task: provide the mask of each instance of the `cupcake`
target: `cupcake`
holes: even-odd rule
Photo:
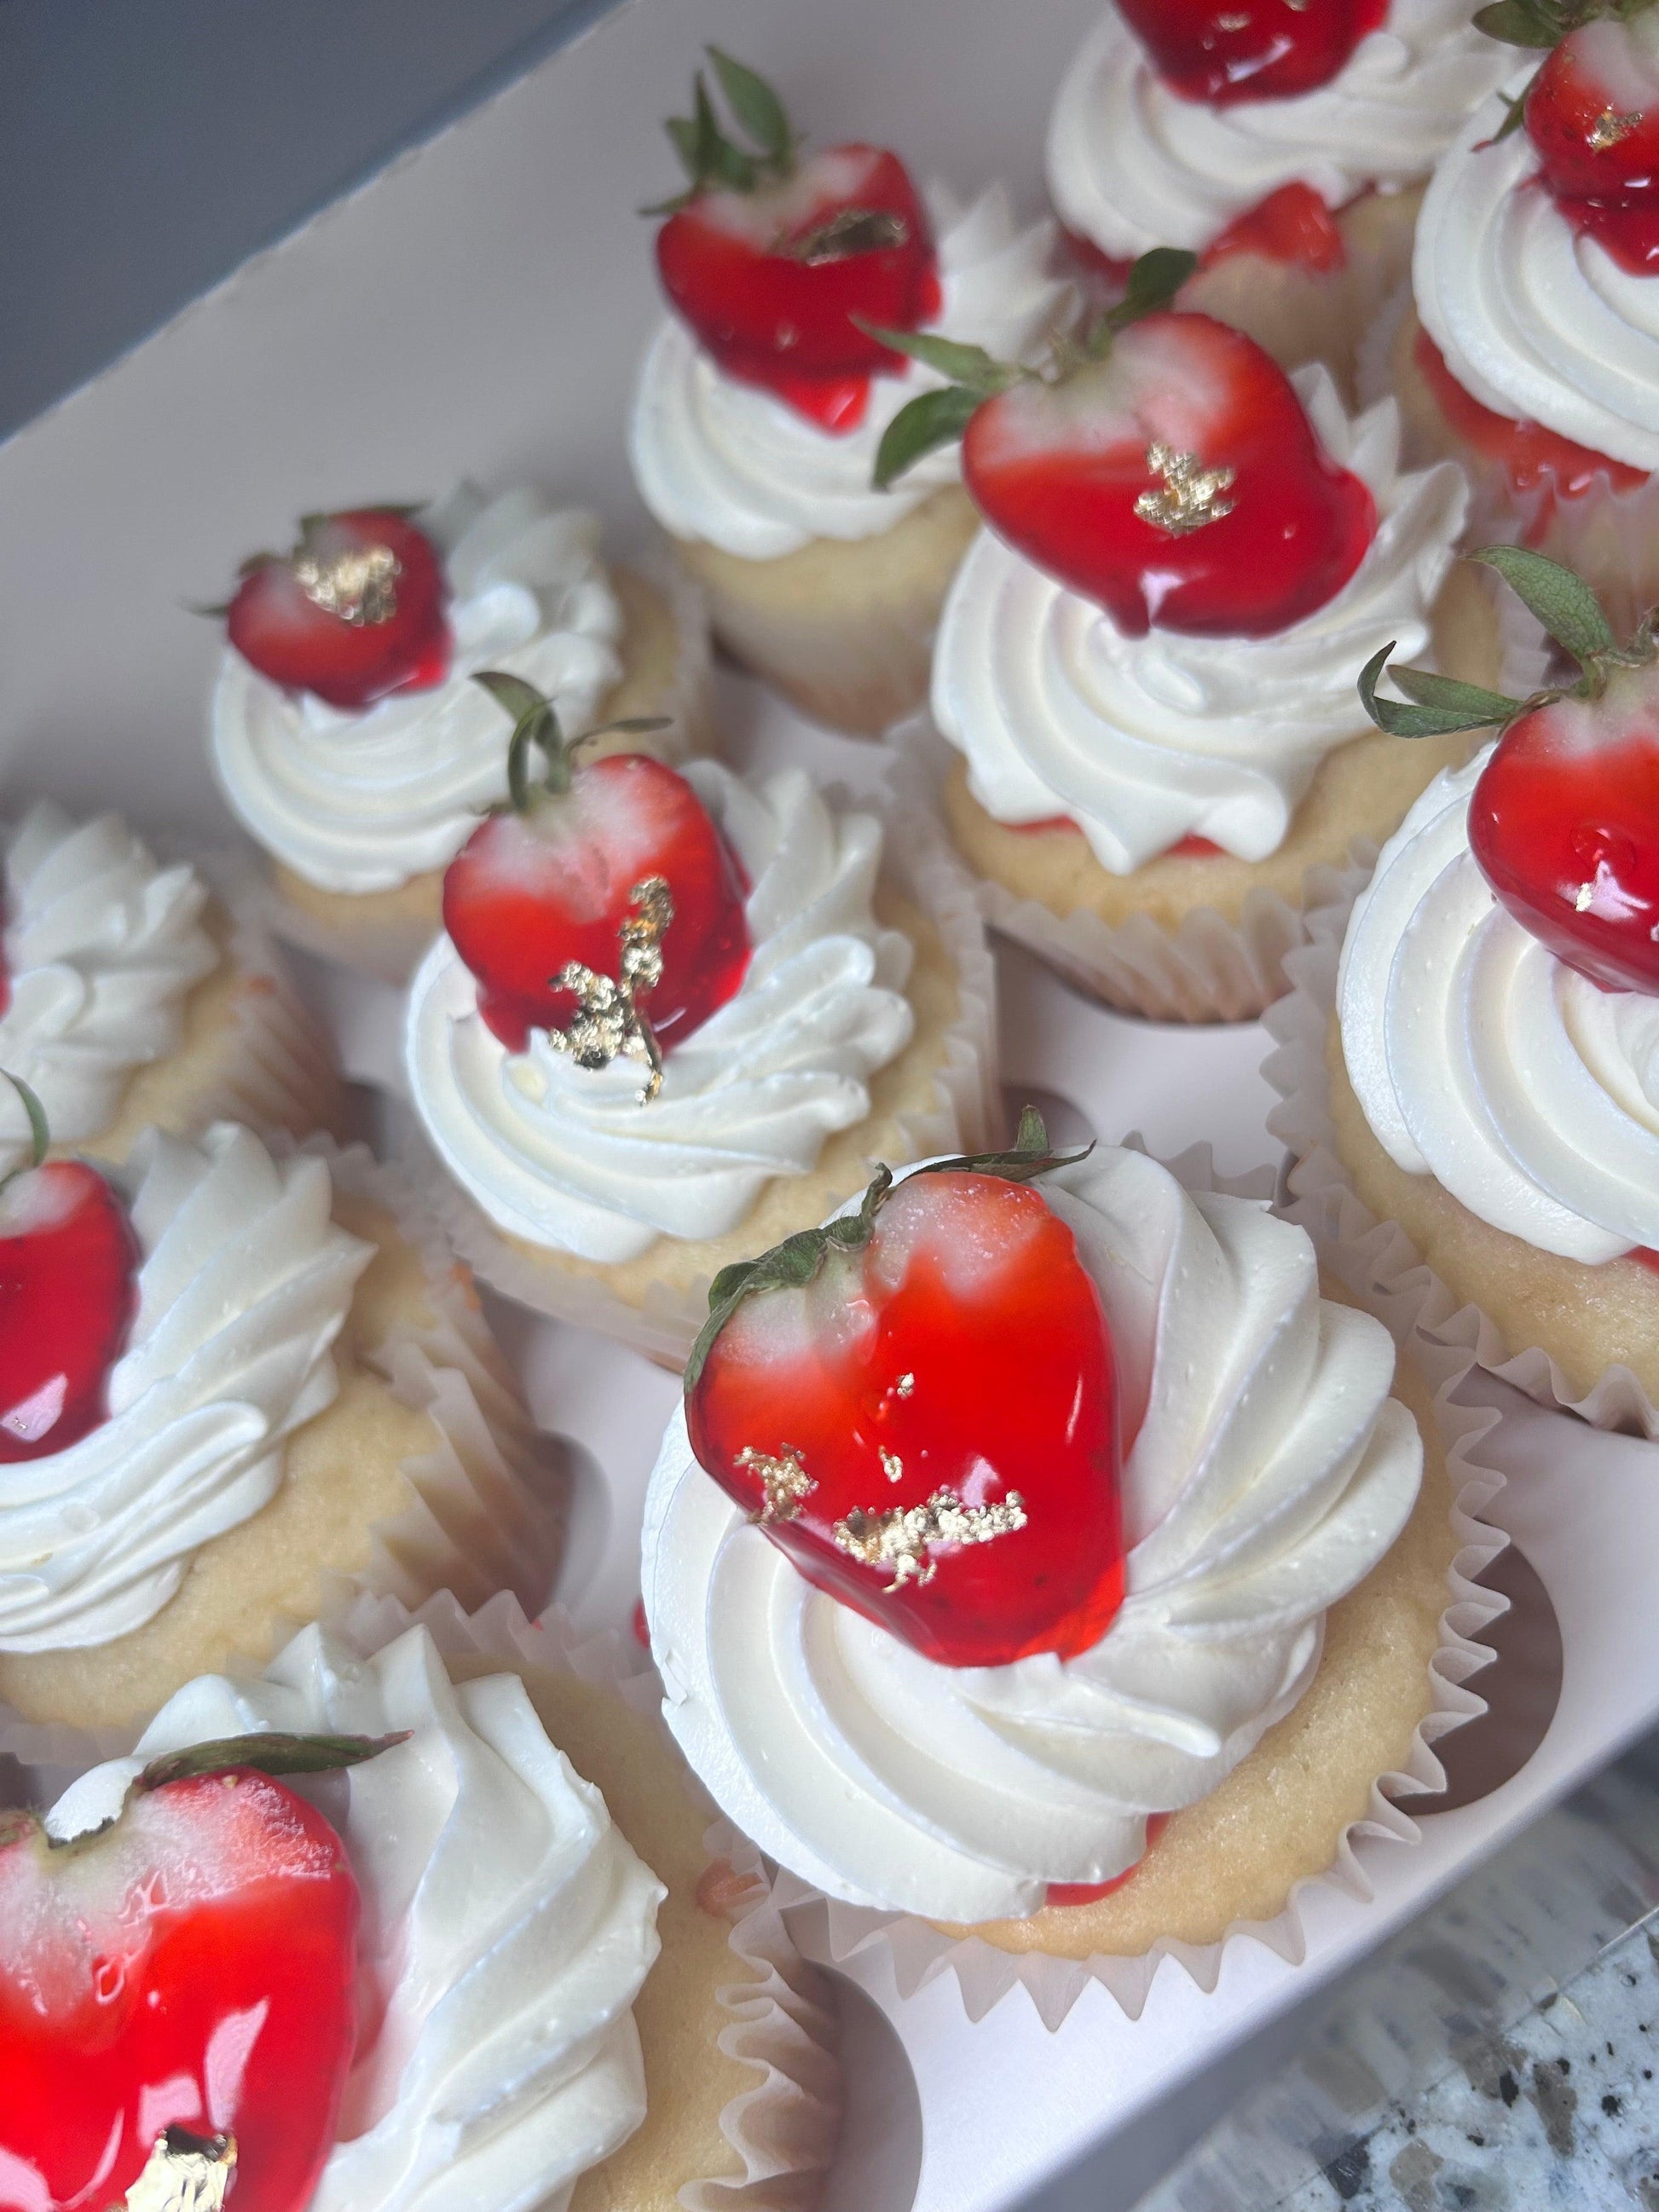
[[[1218,1942],[1239,1921],[1273,1921],[1300,1881],[1327,1871],[1383,1774],[1405,1768],[1439,1694],[1431,1676],[1455,1544],[1446,1468],[1425,1389],[1402,1370],[1382,1324],[1325,1293],[1307,1233],[1250,1200],[1192,1188],[1142,1153],[1109,1149],[1056,1159],[1029,1114],[1013,1155],[935,1163],[896,1182],[885,1174],[804,1254],[763,1257],[714,1306],[653,1474],[646,1512],[644,1596],[670,1728],[724,1808],[772,1857],[830,1898],[972,1931],[989,1944],[1079,1959]]]
[[[487,807],[506,796],[495,710],[471,679],[477,670],[497,665],[547,690],[571,733],[624,717],[666,717],[652,746],[676,758],[702,736],[703,665],[700,615],[684,594],[672,603],[641,576],[601,562],[598,520],[522,488],[491,500],[466,485],[437,507],[307,517],[291,554],[254,556],[227,611],[228,641],[210,717],[212,763],[227,805],[268,857],[281,927],[307,946],[400,982],[438,929],[442,872]]]
[[[1380,1249],[1375,1265],[1393,1280],[1425,1261],[1439,1285],[1433,1319],[1523,1387],[1606,1422],[1655,1430],[1659,1393],[1659,669],[1646,636],[1621,653],[1590,594],[1537,556],[1504,548],[1494,552],[1560,643],[1584,659],[1578,685],[1526,702],[1439,702],[1406,671],[1412,706],[1376,699],[1382,722],[1409,736],[1423,715],[1458,707],[1504,729],[1463,770],[1438,776],[1385,848],[1342,940],[1340,971],[1328,964],[1281,1030],[1306,1046],[1274,1071],[1295,1102],[1275,1120],[1298,1157],[1294,1190],[1357,1195],[1370,1217],[1397,1225],[1412,1250]]]
[[[538,1605],[552,1581],[554,1525],[525,1486],[532,1432],[465,1280],[395,1182],[359,1154],[273,1154],[248,1129],[222,1122],[194,1143],[150,1130],[120,1169],[62,1158],[22,1168],[0,1188],[0,1462],[9,1468],[0,1507],[0,1702],[27,1723],[131,1731],[193,1675],[244,1656],[258,1664],[343,1582],[420,1600],[445,1586],[476,1602],[507,1586]]]
[[[1048,133],[1048,170],[1052,199],[1069,232],[1111,276],[1158,242],[1185,247],[1201,258],[1182,303],[1244,329],[1287,368],[1322,359],[1349,386],[1362,334],[1408,269],[1413,225],[1428,174],[1468,114],[1507,74],[1504,49],[1474,28],[1468,0],[1344,0],[1310,9],[1305,0],[1268,0],[1241,10],[1216,2],[1171,9],[1161,0],[1125,0],[1108,9],[1076,57],[1059,93]]]
[[[40,800],[0,833],[0,1070],[26,1083],[40,1100],[58,1143],[115,1163],[125,1159],[142,1131],[154,1125],[191,1137],[224,1115],[301,1135],[333,1123],[340,1108],[337,1079],[325,1043],[298,1000],[275,949],[251,913],[246,889],[233,875],[217,890],[191,864],[162,865],[114,813],[76,821],[52,800]],[[9,1088],[0,1085],[0,1176],[27,1158],[32,1139],[27,1118]]]
[[[866,1180],[867,1159],[896,1143],[906,1159],[952,1142],[981,1143],[993,1112],[993,977],[968,887],[920,822],[884,823],[825,798],[799,769],[746,779],[711,761],[675,770],[636,755],[573,764],[551,738],[544,781],[517,780],[520,805],[483,825],[448,872],[446,928],[410,990],[404,1039],[407,1086],[425,1142],[456,1187],[443,1217],[459,1249],[487,1280],[526,1304],[607,1331],[678,1365],[697,1332],[708,1283],[722,1267],[812,1222]],[[512,741],[546,726],[532,696]]]
[[[1401,472],[1395,410],[1386,402],[1351,421],[1319,365],[1289,378],[1247,337],[1210,319],[1156,307],[1182,257],[1146,256],[1127,300],[1041,378],[989,364],[963,432],[964,477],[986,520],[946,601],[934,657],[932,718],[957,753],[941,793],[951,836],[983,885],[988,915],[1109,1003],[1166,1019],[1250,1018],[1283,990],[1283,953],[1303,936],[1304,907],[1362,871],[1437,766],[1465,757],[1466,738],[1401,749],[1369,731],[1352,690],[1357,670],[1378,645],[1410,635],[1444,667],[1485,683],[1495,674],[1496,623],[1482,586],[1468,573],[1449,580],[1467,491],[1455,467]],[[889,466],[934,428],[919,414],[894,424]]]
[[[701,1849],[702,1820],[667,1747],[614,1682],[579,1679],[552,1636],[453,1622],[446,1657],[422,1624],[365,1654],[347,1632],[307,1628],[261,1679],[195,1678],[167,1702],[131,1756],[92,1767],[45,1815],[0,1814],[0,1992],[15,2096],[0,2126],[6,2171],[40,2187],[25,2201],[217,2205],[253,2189],[261,2204],[368,2212],[440,2200],[491,2212],[531,2204],[675,2212],[682,2187],[740,2185],[751,2161],[761,2173],[743,2197],[760,2212],[810,2212],[835,2118],[831,2023],[779,1929],[733,1928],[702,1904],[720,1886]]]
[[[1041,342],[1068,309],[1069,289],[1049,274],[1053,225],[1018,229],[1006,191],[994,185],[965,207],[939,185],[919,192],[896,155],[869,145],[838,145],[804,155],[775,95],[750,72],[711,49],[716,75],[754,152],[720,135],[700,77],[697,105],[707,133],[688,145],[694,125],[677,119],[668,128],[690,172],[690,190],[665,210],[656,258],[672,309],[644,357],[629,432],[633,472],[641,496],[708,599],[716,636],[730,653],[813,718],[851,732],[878,734],[925,696],[930,641],[945,591],[976,525],[951,455],[940,454],[892,500],[872,492],[871,469],[884,428],[902,404],[941,380],[864,328],[924,330],[1017,358]]]
[[[1437,172],[1419,224],[1413,271],[1415,304],[1394,334],[1390,366],[1413,447],[1424,456],[1455,453],[1472,475],[1484,534],[1511,536],[1571,565],[1597,587],[1620,624],[1632,624],[1659,596],[1659,528],[1651,480],[1659,465],[1659,287],[1653,283],[1659,211],[1651,185],[1659,140],[1659,22],[1644,11],[1626,21],[1595,21],[1567,35],[1539,68],[1535,52],[1511,76],[1472,117]]]

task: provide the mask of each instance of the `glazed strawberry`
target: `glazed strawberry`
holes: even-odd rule
[[[1331,274],[1346,266],[1346,251],[1342,234],[1323,198],[1306,183],[1293,179],[1233,219],[1213,238],[1201,257],[1201,265],[1208,270],[1237,255],[1249,253],[1321,275]]]
[[[412,510],[375,508],[303,518],[300,540],[288,555],[259,554],[243,564],[239,587],[226,612],[228,641],[253,667],[285,689],[310,691],[337,708],[360,709],[397,690],[425,689],[441,682],[447,672],[451,643],[446,614],[447,587],[441,556],[433,544],[408,518]]]
[[[1361,697],[1374,721],[1398,735],[1418,736],[1497,724],[1502,734],[1471,795],[1468,821],[1470,848],[1496,896],[1519,922],[1565,963],[1607,988],[1659,994],[1659,663],[1645,627],[1631,647],[1620,649],[1592,592],[1571,573],[1526,549],[1499,546],[1472,556],[1498,568],[1583,671],[1576,686],[1520,702],[1413,670],[1389,670],[1412,705],[1378,698],[1375,688],[1386,664],[1386,651],[1374,659],[1360,678]]]
[[[1242,100],[1292,97],[1326,84],[1342,69],[1362,39],[1386,20],[1388,0],[1118,0],[1121,13],[1144,45],[1161,77],[1182,97],[1219,107]]]
[[[995,362],[978,349],[917,336],[896,341],[958,384],[920,396],[896,416],[877,455],[876,483],[885,486],[932,446],[962,437],[963,481],[996,534],[1059,581],[1103,606],[1122,634],[1139,637],[1155,626],[1190,635],[1262,636],[1282,631],[1325,605],[1353,574],[1376,533],[1376,506],[1369,487],[1327,456],[1285,373],[1247,336],[1202,315],[1170,312],[1162,307],[1193,268],[1193,257],[1161,248],[1135,264],[1126,297],[1080,344],[1060,350],[1046,373]]]
[[[32,1813],[0,1812],[0,2206],[6,2212],[61,2212],[124,2204],[217,2206],[228,2185],[234,2212],[304,2212],[335,2140],[340,2098],[358,2033],[356,1962],[359,1894],[342,1842],[326,1819],[273,1776],[352,1764],[402,1739],[253,1737],[157,1760],[139,1777],[116,1821],[65,1843],[53,1842]],[[203,2176],[199,2195],[183,2186],[191,2172]]]
[[[938,313],[940,297],[928,219],[911,179],[893,153],[860,143],[830,147],[802,160],[783,107],[763,79],[712,47],[710,58],[734,118],[756,150],[745,151],[721,133],[702,74],[696,77],[695,118],[671,120],[668,131],[692,179],[688,192],[674,203],[656,243],[659,270],[671,301],[714,360],[730,375],[769,390],[826,429],[848,431],[863,417],[872,374],[904,368],[903,360],[851,319],[912,329]]]
[[[998,1665],[1040,1650],[1073,1655],[1097,1641],[1123,1595],[1117,1399],[1112,1340],[1098,1294],[1066,1227],[1030,1182],[1057,1164],[1038,1117],[1028,1109],[1014,1152],[943,1163],[895,1183],[884,1168],[856,1214],[793,1237],[762,1259],[724,1270],[710,1291],[711,1315],[686,1370],[688,1431],[696,1459],[813,1583],[944,1665]]]
[[[1569,221],[1597,240],[1622,266],[1636,275],[1659,270],[1659,18],[1648,9],[1626,21],[1601,20],[1582,24],[1556,45],[1525,94],[1524,126],[1539,155],[1542,175]]]
[[[39,1103],[25,1086],[10,1079],[29,1109],[34,1139],[34,1163],[0,1182],[0,1465],[31,1460],[65,1449],[107,1418],[107,1377],[124,1347],[136,1310],[139,1250],[125,1208],[102,1174],[79,1161],[46,1161],[47,1133]]]
[[[572,757],[584,739],[564,742],[551,704],[520,678],[489,672],[477,678],[516,719],[509,749],[509,804],[488,817],[448,868],[442,890],[445,929],[478,983],[479,1012],[509,1051],[524,1051],[532,1030],[545,1030],[585,1065],[601,1066],[622,1051],[651,1067],[653,1096],[660,1073],[659,1048],[687,1037],[738,990],[749,960],[743,871],[687,780],[647,755],[617,753],[586,764]],[[528,773],[532,745],[544,755],[546,773],[538,783]],[[629,732],[661,726],[659,721],[623,721],[606,727]],[[615,1018],[618,1041],[602,1049],[605,1019]]]

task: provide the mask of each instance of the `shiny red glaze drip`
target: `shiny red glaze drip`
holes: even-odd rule
[[[29,1832],[0,1849],[0,2206],[31,2212],[83,2212],[123,2203],[165,2127],[234,2134],[238,2157],[229,2202],[240,2212],[304,2212],[334,2144],[341,2096],[356,2039],[356,1888],[339,1838],[315,1809],[271,1778],[244,1771],[168,1784],[153,1795],[198,1834],[205,1897],[171,1899],[160,1871],[145,1876],[141,1856],[120,1911],[103,1916],[115,1939],[89,1958],[49,1855]],[[45,1942],[63,1969],[43,1991],[37,1972]],[[107,1839],[74,1845],[77,1856],[110,1852]]]
[[[139,1250],[126,1212],[103,1176],[82,1162],[53,1162],[19,1175],[0,1192],[0,1465],[34,1460],[66,1449],[107,1419],[107,1376],[125,1346],[136,1310]]]
[[[1062,1908],[1091,1905],[1117,1892],[1135,1877],[1145,1860],[1145,1851],[1149,1851],[1167,1826],[1170,1816],[1168,1813],[1152,1813],[1146,1820],[1146,1845],[1142,1858],[1117,1876],[1100,1884],[1048,1884],[1045,1895],[1046,1906]]]
[[[647,1618],[642,1597],[636,1601],[630,1617],[631,1628],[636,1641],[643,1647],[648,1650],[650,1644],[650,1633]]]
[[[741,1305],[717,1338],[687,1401],[690,1443],[699,1462],[744,1508],[758,1516],[766,1500],[762,1478],[740,1455],[797,1453],[814,1487],[789,1514],[763,1521],[763,1529],[808,1579],[939,1663],[998,1666],[1041,1650],[1071,1656],[1096,1644],[1122,1600],[1116,1373],[1099,1291],[1078,1258],[1073,1236],[1034,1188],[956,1171],[909,1178],[890,1198],[865,1250],[830,1255],[811,1290],[765,1292]],[[934,1547],[932,1579],[896,1581],[893,1570],[854,1559],[834,1534],[848,1515],[919,1507],[942,1487],[971,1507],[1022,1496],[1027,1524],[981,1543]]]
[[[1502,416],[1476,400],[1455,380],[1427,331],[1419,329],[1413,343],[1413,362],[1428,383],[1440,410],[1455,434],[1480,453],[1502,465],[1516,492],[1547,491],[1558,499],[1574,499],[1589,491],[1599,478],[1605,477],[1615,490],[1631,490],[1648,481],[1644,473],[1558,435],[1535,422]]]
[[[1028,823],[1001,825],[1012,829],[1018,834],[1048,833],[1064,831],[1080,836],[1084,834],[1079,825],[1069,816],[1060,815]],[[1167,849],[1164,857],[1208,857],[1218,855],[1223,849],[1207,838],[1196,835],[1188,835]]]
[[[1121,14],[1147,48],[1154,65],[1170,88],[1184,99],[1220,108],[1242,101],[1296,97],[1329,82],[1345,65],[1361,40],[1386,20],[1388,0],[1120,0]]]
[[[1628,1255],[1655,1273],[1659,1273],[1659,1252],[1649,1248],[1634,1248]]]
[[[1304,182],[1294,181],[1281,187],[1231,222],[1212,241],[1202,255],[1200,266],[1207,270],[1237,254],[1251,253],[1321,276],[1340,271],[1347,265],[1344,240],[1330,209],[1317,192]]]
[[[1223,848],[1210,840],[1200,835],[1193,834],[1183,837],[1168,849],[1165,857],[1214,857],[1221,854]]]
[[[1628,274],[1646,277],[1659,273],[1659,202],[1650,201],[1624,206],[1592,200],[1558,197],[1557,204],[1565,217],[1580,234],[1594,239]]]
[[[1115,297],[1121,294],[1133,266],[1133,258],[1118,258],[1108,254],[1084,234],[1062,227],[1060,243],[1085,276],[1097,280]]]

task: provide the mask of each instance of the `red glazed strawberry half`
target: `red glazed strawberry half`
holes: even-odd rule
[[[532,1030],[547,1030],[585,1065],[601,1066],[624,1051],[652,1069],[651,1093],[660,1076],[659,1050],[684,1040],[738,990],[750,955],[744,908],[748,888],[738,863],[686,778],[649,756],[620,752],[586,764],[575,757],[584,738],[564,741],[551,703],[518,678],[490,672],[476,678],[515,719],[508,754],[509,802],[485,818],[447,869],[442,894],[445,929],[477,981],[481,1016],[510,1051],[524,1051]],[[662,726],[659,720],[626,720],[605,727],[634,732]],[[541,781],[529,774],[532,746],[545,763]]]
[[[1620,647],[1593,593],[1572,574],[1527,549],[1497,546],[1472,556],[1498,569],[1583,672],[1576,685],[1521,702],[1410,668],[1388,670],[1411,704],[1379,697],[1376,690],[1392,647],[1377,654],[1360,678],[1360,696],[1374,722],[1395,734],[1413,737],[1496,725],[1502,733],[1469,800],[1470,848],[1496,896],[1517,921],[1567,964],[1607,988],[1659,994],[1659,669],[1649,621],[1629,647]]]
[[[38,1099],[16,1079],[9,1079],[29,1112],[33,1139],[33,1163],[0,1182],[0,1465],[32,1460],[66,1449],[106,1419],[108,1376],[124,1348],[136,1310],[139,1249],[125,1206],[101,1173],[82,1161],[46,1161],[48,1134]]]
[[[402,1740],[267,1736],[206,1745],[146,1767],[112,1824],[59,1844],[30,1812],[0,1812],[0,2203],[5,2212],[77,2212],[119,2205],[213,2207],[228,2199],[236,2212],[303,2212],[334,2143],[340,2098],[358,2033],[356,1972],[358,1892],[341,1840],[328,1821],[274,1776],[349,1765]]]
[[[1146,49],[1160,76],[1183,98],[1221,107],[1243,100],[1293,97],[1328,83],[1344,66],[1362,39],[1387,18],[1387,0],[1119,0],[1120,11]]]
[[[659,273],[671,301],[719,366],[732,377],[765,387],[829,431],[849,431],[864,416],[872,374],[904,368],[902,358],[852,319],[913,329],[938,313],[940,299],[929,224],[915,186],[895,154],[861,143],[833,146],[802,159],[783,107],[764,81],[714,47],[709,56],[727,104],[752,151],[741,148],[722,132],[701,73],[696,78],[694,118],[672,119],[666,127],[691,179],[689,191],[668,205],[656,247]]]
[[[409,518],[416,510],[385,507],[305,517],[299,541],[288,555],[261,553],[243,564],[238,589],[226,611],[228,641],[254,668],[288,690],[310,691],[337,708],[360,709],[397,690],[425,689],[441,682],[448,668],[451,642],[446,613],[447,586],[441,559],[434,544]]]
[[[1065,586],[1102,605],[1122,634],[1139,637],[1153,626],[1192,635],[1261,636],[1279,633],[1325,605],[1352,576],[1376,533],[1376,503],[1367,485],[1326,454],[1286,375],[1252,339],[1206,316],[1170,312],[1164,305],[1193,270],[1193,256],[1158,248],[1135,264],[1124,300],[1042,372],[996,362],[978,349],[889,332],[896,343],[957,382],[921,396],[894,417],[877,456],[876,483],[886,486],[925,451],[959,435],[966,486],[998,536]]]
[[[1040,1650],[1074,1655],[1097,1641],[1123,1596],[1117,1397],[1112,1340],[1097,1288],[1079,1257],[1073,1235],[1031,1182],[1063,1162],[1049,1152],[1040,1117],[1027,1110],[1014,1152],[945,1162],[895,1182],[884,1168],[856,1213],[792,1237],[763,1258],[724,1270],[710,1290],[711,1315],[685,1371],[689,1434],[696,1457],[811,1582],[934,1660],[951,1666],[998,1665]]]

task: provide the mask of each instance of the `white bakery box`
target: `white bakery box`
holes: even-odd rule
[[[627,0],[509,88],[240,271],[0,450],[0,799],[44,787],[70,804],[117,803],[145,824],[227,830],[204,764],[204,706],[218,635],[184,609],[215,597],[246,549],[278,539],[302,510],[439,495],[463,476],[501,487],[527,477],[599,509],[617,547],[646,534],[623,460],[624,395],[657,307],[643,204],[672,185],[659,119],[681,106],[699,48],[712,40],[765,70],[818,132],[894,143],[915,171],[969,188],[1002,174],[1035,210],[1048,103],[1098,0]],[[848,2005],[851,2102],[834,2212],[986,2212],[1012,2205],[1311,1996],[1659,1716],[1659,1626],[1650,1564],[1659,1553],[1659,1454],[1480,1383],[1464,1386],[1509,1416],[1480,1454],[1510,1477],[1491,1511],[1520,1549],[1497,1577],[1524,1595],[1492,1694],[1555,1709],[1521,1771],[1459,1808],[1420,1814],[1421,1843],[1359,1842],[1369,1901],[1322,1886],[1304,1894],[1305,1955],[1292,1962],[1245,1936],[1231,1942],[1211,1991],[1165,1959],[1136,2018],[1092,1984],[1053,2030],[1019,1987],[972,2023],[951,1973],[902,1993],[883,1950],[838,1962],[871,2002]],[[1104,1139],[1138,1128],[1163,1156],[1208,1139],[1226,1172],[1273,1163],[1260,1027],[1178,1030],[1115,1018],[1085,1004],[1021,953],[1003,957],[1006,1070],[1012,1089],[1069,1102]],[[564,1590],[584,1623],[626,1625],[637,1592],[636,1543],[645,1478],[677,1384],[628,1352],[511,1310],[501,1317],[541,1419],[586,1448]],[[811,732],[745,682],[720,679],[734,752],[759,758],[795,744],[827,774],[855,787],[879,772],[877,749]],[[370,1085],[394,1081],[395,1002],[372,987],[343,988],[308,968],[351,1073]],[[1479,1787],[1474,1731],[1455,1796]],[[1562,1639],[1559,1696],[1549,1658],[1552,1610]],[[809,1949],[828,1936],[810,1910],[798,1931]]]

